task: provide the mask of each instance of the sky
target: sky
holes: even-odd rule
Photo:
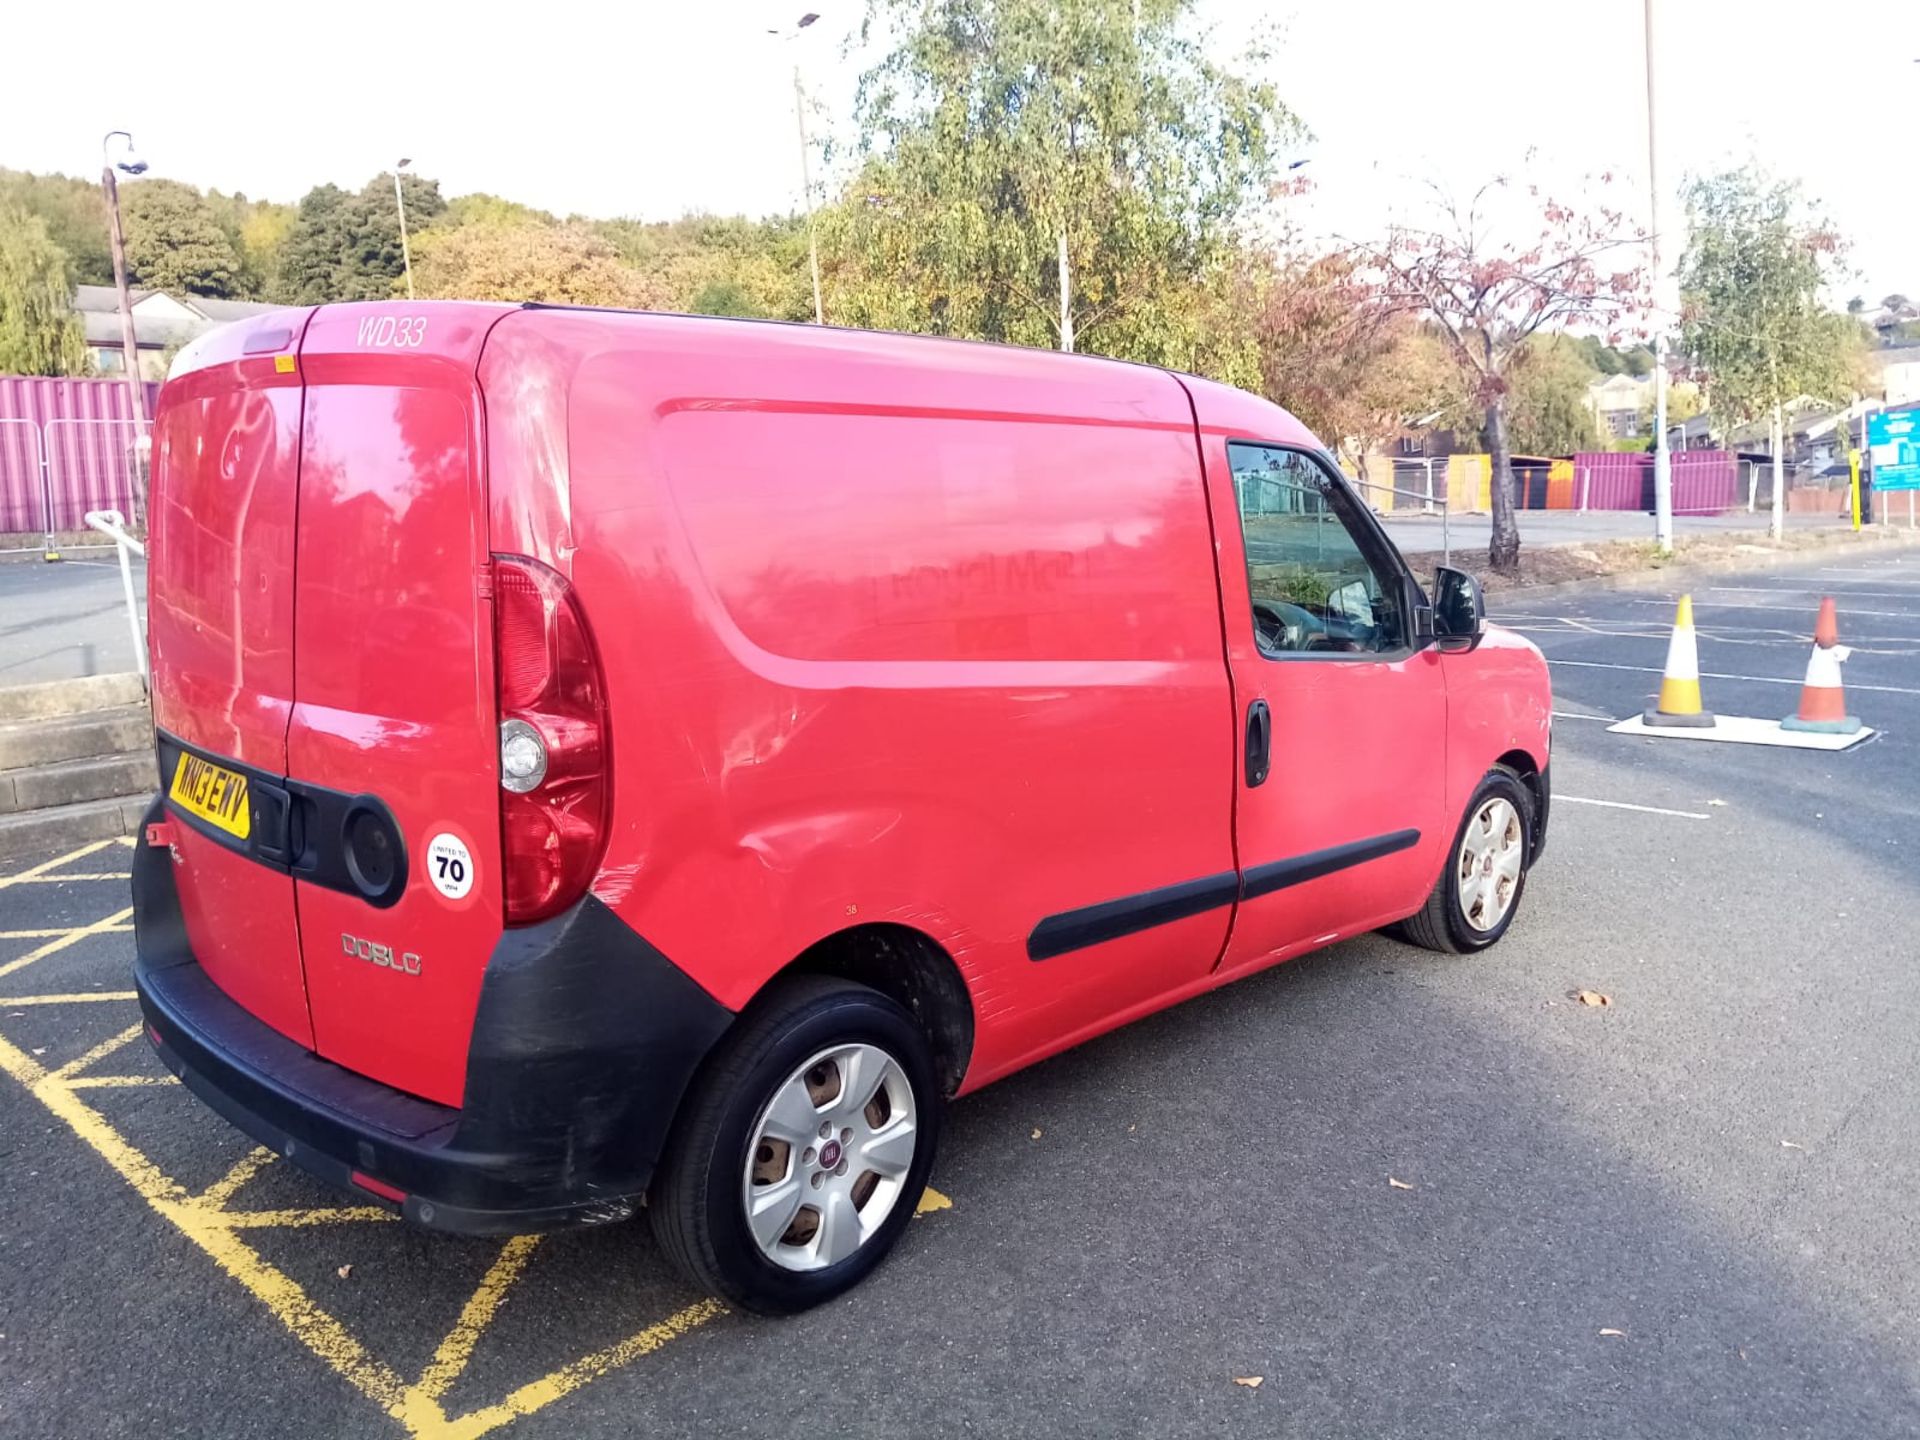
[[[289,202],[324,180],[355,188],[405,155],[449,196],[479,189],[561,213],[666,219],[691,210],[760,214],[796,208],[801,194],[792,73],[802,68],[816,139],[852,140],[851,100],[862,57],[850,49],[866,0],[710,0],[692,4],[422,3],[285,6],[171,0],[161,9],[109,0],[87,7],[85,35],[59,5],[17,5],[6,23],[11,54],[52,59],[11,66],[0,96],[0,166],[95,175],[104,131],[129,129],[154,175]],[[1615,201],[1647,213],[1647,117],[1641,0],[1199,0],[1213,46],[1225,56],[1257,32],[1278,38],[1264,72],[1312,134],[1297,148],[1313,190],[1296,204],[1310,232],[1368,237],[1415,213],[1432,186],[1463,195],[1498,173],[1526,177],[1553,193],[1578,194],[1586,177],[1610,171]],[[1755,158],[1806,184],[1853,247],[1840,295],[1920,294],[1920,3],[1908,0],[1655,0],[1660,180],[1670,197],[1686,176]],[[772,34],[812,5],[821,20],[789,39]],[[1669,197],[1661,221],[1677,254],[1679,205]]]

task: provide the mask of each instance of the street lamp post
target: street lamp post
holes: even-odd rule
[[[1649,235],[1655,322],[1655,426],[1654,475],[1656,546],[1663,553],[1671,553],[1673,546],[1671,467],[1667,433],[1668,383],[1666,338],[1667,324],[1660,305],[1662,279],[1659,242],[1660,198],[1657,163],[1654,40],[1654,0],[1644,0],[1644,26],[1650,208]]]
[[[410,166],[410,159],[404,157],[398,160],[394,172],[394,184],[408,297],[411,301],[415,296],[414,285],[410,260],[410,252],[400,172]]]
[[[128,132],[115,130],[103,137],[102,147],[103,159],[102,186],[109,214],[111,251],[122,334],[123,366],[131,400],[131,415],[136,428],[146,420],[142,379],[139,372],[137,339],[134,324],[126,262],[124,236],[115,169],[137,176],[147,169],[147,162],[133,157],[133,140]],[[126,140],[127,157],[116,164],[111,158],[111,141],[117,137]]]
[[[816,324],[824,324],[824,313],[820,277],[814,202],[810,176],[810,150],[805,123],[805,96],[800,67],[796,60],[793,76],[803,187],[803,199],[806,215],[812,295]],[[793,31],[784,33],[773,29],[766,32],[790,40],[820,19],[817,13],[809,12],[800,16]]]

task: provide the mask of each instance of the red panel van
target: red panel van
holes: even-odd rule
[[[389,302],[273,312],[218,331],[183,352],[159,402],[151,518],[151,643],[162,784],[134,870],[139,988],[151,1039],[170,1070],[237,1126],[306,1170],[434,1228],[489,1234],[619,1220],[645,1206],[670,1258],[732,1303],[776,1313],[807,1307],[856,1283],[895,1242],[929,1177],[945,1102],[1112,1027],[1313,948],[1380,927],[1446,952],[1483,949],[1510,926],[1548,823],[1549,677],[1533,646],[1487,624],[1471,577],[1445,570],[1425,589],[1309,433],[1283,410],[1217,383],[1095,358],[814,327],[548,307]]]

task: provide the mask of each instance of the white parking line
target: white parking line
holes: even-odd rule
[[[1770,605],[1739,602],[1699,601],[1695,606],[1696,610],[1753,610],[1782,611],[1803,614],[1817,607],[1806,605]],[[1915,619],[1920,611],[1881,611],[1847,607],[1840,611],[1840,615],[1880,618]],[[1633,598],[1628,603],[1644,605],[1658,605],[1671,609],[1675,602],[1670,599],[1647,599]],[[1920,601],[1920,592],[1914,598]]]
[[[1553,718],[1571,719],[1593,721],[1608,724],[1613,723],[1613,718],[1609,716],[1554,710],[1549,712]]]
[[[1713,586],[1709,593],[1755,593],[1775,595],[1802,594],[1817,597],[1830,594],[1837,600],[1858,598],[1873,599],[1920,599],[1920,585],[1908,591],[1885,591],[1849,590],[1832,586],[1784,586],[1772,587],[1750,586]]]
[[[1650,674],[1665,674],[1662,667],[1629,665],[1606,662],[1548,658],[1548,663],[1553,666],[1592,668]],[[1799,686],[1804,685],[1804,676],[1791,678],[1754,676],[1702,671],[1699,678]],[[1920,688],[1869,684],[1847,681],[1846,690],[1920,696]]]
[[[1712,817],[1704,813],[1683,811],[1593,798],[1566,795],[1557,793],[1552,797],[1555,804],[1562,802],[1587,805],[1694,820],[1707,820]]]

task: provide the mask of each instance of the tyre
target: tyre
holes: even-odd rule
[[[831,1299],[857,1284],[883,1260],[912,1216],[928,1179],[938,1139],[943,1100],[927,1038],[905,1009],[875,990],[843,980],[809,976],[782,983],[748,1009],[708,1062],[676,1126],[648,1203],[653,1229],[666,1256],[696,1284],[741,1308],[769,1315],[792,1314]]]
[[[1512,923],[1524,891],[1533,839],[1534,801],[1516,772],[1498,765],[1481,780],[1469,802],[1434,890],[1421,910],[1395,928],[1394,933],[1410,943],[1442,953],[1469,953],[1485,949],[1499,940]]]

